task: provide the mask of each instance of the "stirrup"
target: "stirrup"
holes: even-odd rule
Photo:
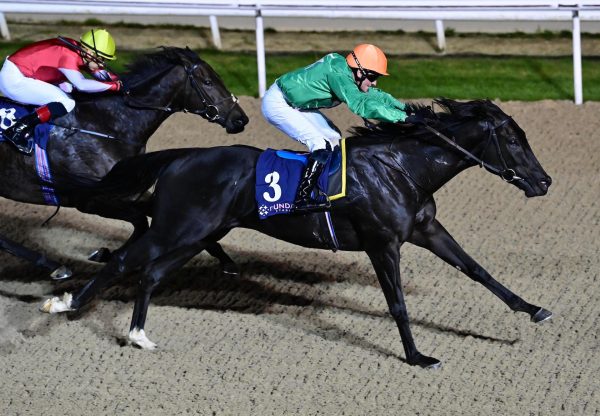
[[[310,198],[309,199],[295,202],[292,212],[296,213],[315,212],[320,212],[329,210],[331,207],[331,203],[329,199],[322,201],[320,201]]]

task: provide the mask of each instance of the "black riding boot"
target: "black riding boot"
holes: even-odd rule
[[[294,204],[294,212],[303,212],[320,211],[328,209],[331,205],[328,200],[322,201],[316,200],[312,198],[312,192],[318,181],[320,175],[323,171],[327,159],[325,156],[325,162],[313,157],[312,153],[309,157],[308,164],[304,171],[297,193]]]
[[[3,137],[13,144],[20,152],[29,155],[33,152],[33,131],[38,124],[43,123],[60,116],[65,115],[67,111],[63,104],[58,102],[53,102],[41,107],[40,107],[33,112],[20,118],[16,123],[6,129],[2,133]]]
[[[18,151],[27,155],[31,155],[33,148],[33,140],[32,133],[34,129],[40,122],[39,118],[36,111],[17,120],[16,123],[4,130],[2,133],[5,139],[12,143],[18,150]]]

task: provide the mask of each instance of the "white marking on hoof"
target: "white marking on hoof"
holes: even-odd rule
[[[154,350],[157,348],[157,344],[153,343],[147,338],[143,329],[141,330],[135,328],[129,332],[128,338],[130,342],[138,346],[143,349],[148,350]]]
[[[72,299],[72,295],[69,293],[65,293],[61,299],[58,297],[54,297],[45,301],[40,307],[40,311],[47,313],[56,313],[75,310],[71,308]]]

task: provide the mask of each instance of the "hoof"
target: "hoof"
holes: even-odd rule
[[[157,344],[154,343],[147,338],[143,329],[141,330],[135,329],[129,332],[128,338],[131,343],[145,350],[149,350],[151,351],[157,349]]]
[[[552,314],[551,312],[543,308],[540,308],[531,318],[531,320],[535,323],[540,323],[545,321],[551,319],[553,315]]]
[[[56,269],[50,274],[51,279],[56,280],[62,280],[70,278],[72,276],[72,272],[68,267],[64,266],[61,266]]]
[[[418,355],[406,361],[411,365],[417,365],[425,369],[433,369],[433,370],[441,368],[441,362],[435,358],[431,357],[425,356],[419,353],[416,354]]]
[[[107,248],[104,248],[104,247],[97,250],[90,254],[88,258],[88,260],[99,263],[107,263],[110,259],[111,255],[111,251]]]
[[[221,267],[222,267],[222,276],[236,278],[240,276],[240,270],[238,266],[234,263],[223,263]]]
[[[57,313],[75,310],[71,308],[72,299],[72,295],[68,293],[65,293],[62,298],[56,297],[48,299],[40,306],[39,311],[46,313]]]

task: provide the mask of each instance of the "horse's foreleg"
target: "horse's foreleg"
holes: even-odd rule
[[[528,303],[497,281],[482,267],[468,255],[437,220],[432,219],[423,226],[414,230],[412,235],[408,241],[414,244],[427,249],[446,262],[461,271],[473,280],[482,284],[504,302],[514,311],[527,312],[530,316],[532,321],[537,323],[551,318],[552,314],[551,312],[538,306]]]
[[[121,247],[113,252],[106,247],[102,247],[96,250],[88,256],[88,260],[106,264],[114,253],[124,249],[143,235],[148,230],[149,226],[146,214],[147,207],[144,202],[134,201],[100,201],[92,199],[78,205],[76,209],[86,213],[98,215],[107,218],[122,220],[131,223],[134,229],[133,233]]]
[[[74,296],[66,292],[62,299],[55,297],[47,300],[40,308],[41,311],[49,313],[61,312],[80,309],[88,303],[102,290],[117,279],[126,275],[138,269],[151,260],[155,256],[160,255],[162,249],[161,245],[156,243],[149,232],[132,245],[130,248],[124,250],[117,255],[111,256],[110,261],[87,282],[84,287],[77,292]]]
[[[128,338],[130,342],[144,349],[152,350],[156,348],[156,344],[149,340],[146,335],[144,330],[150,298],[153,291],[162,279],[167,276],[172,272],[182,267],[193,257],[206,247],[206,243],[202,242],[189,245],[172,250],[149,263],[143,270],[143,275],[139,281],[138,294],[136,299]]]
[[[70,269],[67,267],[49,259],[45,255],[29,249],[1,235],[0,236],[0,249],[20,258],[22,258],[37,266],[43,267],[51,271],[50,277],[55,280],[62,280],[71,277],[72,273]]]
[[[375,269],[378,279],[383,291],[391,314],[394,318],[399,329],[406,357],[407,362],[412,365],[418,365],[424,368],[436,368],[441,365],[440,361],[432,357],[425,356],[418,351],[415,345],[409,325],[409,320],[401,285],[399,259],[400,261],[399,245],[395,243],[382,248],[366,251]]]
[[[112,256],[128,247],[131,244],[139,239],[149,228],[147,217],[143,215],[133,217],[133,216],[123,220],[130,222],[134,228],[134,231],[124,244],[116,250],[112,251],[106,247],[102,247],[94,251],[88,256],[88,260],[100,263],[107,263]]]

